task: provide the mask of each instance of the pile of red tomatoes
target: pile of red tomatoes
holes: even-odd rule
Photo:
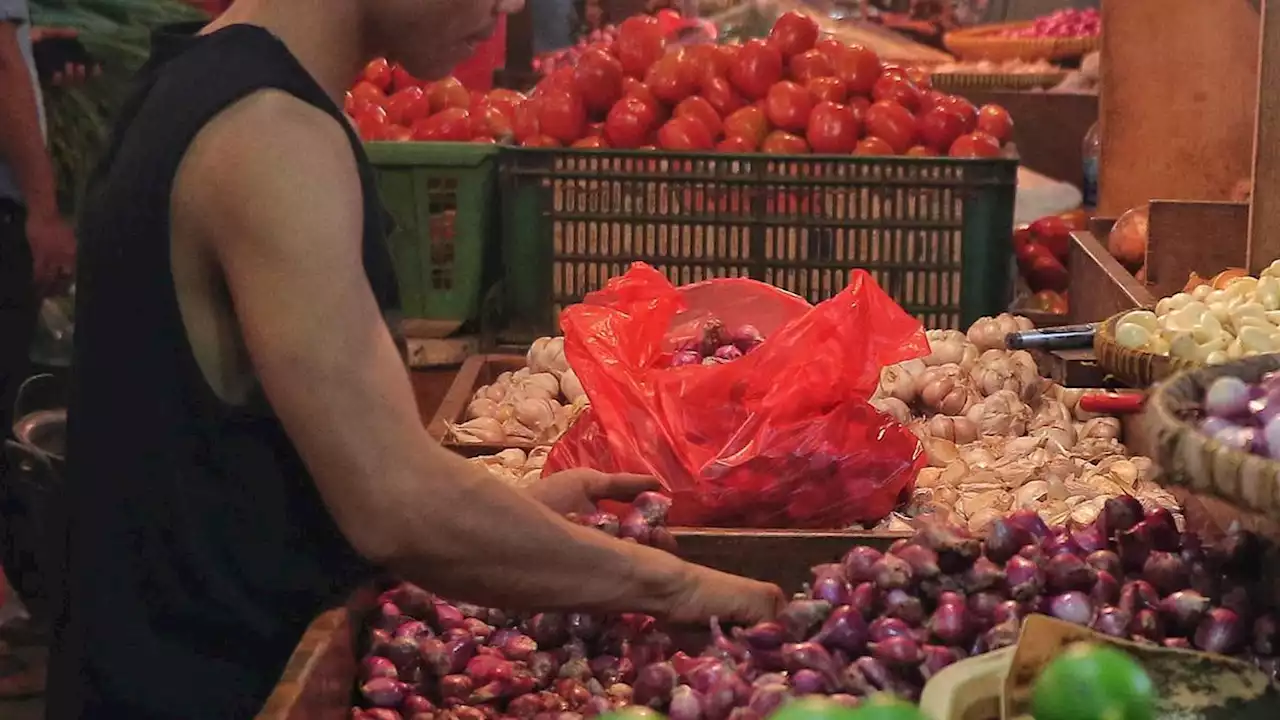
[[[424,84],[382,61],[371,64],[347,98],[347,109],[365,140],[474,141],[512,143],[524,146],[742,152],[995,157],[1011,137],[1013,125],[1008,113],[996,104],[977,108],[965,99],[931,89],[925,76],[882,61],[871,49],[819,37],[818,25],[807,16],[792,12],[780,16],[767,39],[752,40],[740,45],[696,45],[670,48],[657,18],[639,15],[622,23],[614,40],[588,46],[573,67],[559,68],[544,78],[527,97],[505,89],[472,94],[452,79]]]

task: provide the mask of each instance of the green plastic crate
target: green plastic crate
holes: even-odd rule
[[[388,239],[400,289],[403,314],[406,319],[433,321],[440,334],[447,334],[478,315],[486,288],[486,262],[493,261],[498,251],[497,218],[497,146],[474,143],[376,142],[364,146],[377,172],[381,198],[393,221]]]
[[[508,338],[521,338],[556,330],[558,312],[641,260],[655,266],[677,285],[718,277],[748,277],[778,286],[817,304],[842,290],[853,268],[865,268],[896,301],[930,328],[963,328],[980,316],[1005,311],[1011,296],[1011,242],[1017,163],[1011,159],[889,158],[846,156],[787,156],[661,153],[629,151],[503,148],[500,161],[503,207],[504,296]]]

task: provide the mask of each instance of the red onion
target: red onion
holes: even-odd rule
[[[964,573],[961,580],[962,585],[966,593],[976,593],[996,587],[1004,583],[1005,579],[1004,571],[987,557],[979,556]]]
[[[1136,580],[1125,584],[1121,590],[1119,608],[1132,615],[1145,608],[1150,608],[1154,609],[1159,607],[1160,599],[1153,586],[1142,580]]]
[[[395,630],[393,634],[393,639],[407,638],[415,641],[422,636],[429,636],[433,635],[432,631],[424,622],[417,620],[410,620],[399,625]],[[486,628],[488,627],[485,623],[480,623]]]
[[[1216,548],[1222,570],[1230,575],[1243,578],[1258,577],[1261,573],[1265,551],[1264,545],[1256,534],[1238,529],[1231,529]]]
[[[994,615],[996,608],[1008,599],[1002,595],[994,592],[982,592],[969,596],[967,606],[973,618],[981,620],[990,620]]]
[[[1210,600],[1194,590],[1182,590],[1173,593],[1164,598],[1159,605],[1160,612],[1172,623],[1174,627],[1189,631],[1197,627],[1210,607]]]
[[[762,717],[767,717],[792,697],[790,690],[786,684],[768,684],[754,688],[749,703],[749,707]]]
[[[838,671],[831,655],[823,646],[815,642],[804,642],[784,645],[782,649],[783,660],[785,669],[793,673],[803,669],[809,669],[817,671],[827,677],[834,678]]]
[[[1093,615],[1093,606],[1091,601],[1085,593],[1077,591],[1070,591],[1057,595],[1051,599],[1049,609],[1051,614],[1058,619],[1081,625],[1088,625]]]
[[[398,681],[398,671],[396,665],[386,657],[371,655],[362,659],[360,677],[366,681],[377,678],[387,678]]]
[[[849,606],[843,606],[835,609],[812,640],[832,650],[841,650],[855,654],[864,652],[868,637],[868,628],[861,614]]]
[[[1187,569],[1180,556],[1172,553],[1156,551],[1149,554],[1142,571],[1143,577],[1161,594],[1168,594],[1187,588],[1190,584],[1190,578]]]
[[[1017,643],[1021,627],[1020,621],[1010,620],[995,625],[982,636],[978,642],[980,648],[976,647],[972,655],[980,652],[993,651],[1012,646]]]
[[[673,554],[678,552],[678,544],[673,534],[665,527],[659,526],[652,529],[650,535],[650,545],[655,548]]]
[[[868,647],[875,658],[890,665],[899,667],[919,665],[925,659],[919,643],[909,637],[895,636],[878,643],[870,643]]]
[[[881,617],[873,621],[868,627],[869,639],[874,642],[882,642],[892,637],[904,636],[910,637],[913,629],[905,622],[897,618]]]
[[[560,664],[553,654],[546,652],[535,652],[527,661],[529,671],[535,679],[538,687],[543,688],[549,686],[553,678],[558,675]]]
[[[1131,635],[1135,638],[1140,638],[1159,642],[1164,636],[1164,630],[1156,611],[1145,607],[1134,615],[1130,630]]]
[[[1146,518],[1142,523],[1148,528],[1152,546],[1156,550],[1167,552],[1179,552],[1181,541],[1181,534],[1177,527],[1175,519],[1171,512],[1164,508],[1156,508],[1147,513]]]
[[[1012,555],[1005,564],[1005,574],[1011,597],[1020,601],[1029,601],[1044,592],[1045,576],[1037,563],[1019,555]]]
[[[1103,549],[1092,552],[1085,559],[1088,565],[1098,571],[1104,571],[1116,578],[1122,577],[1123,573],[1123,569],[1119,556],[1112,551]]]
[[[811,695],[820,694],[825,695],[831,691],[831,685],[821,673],[808,669],[802,669],[792,674],[790,683],[796,695]]]
[[[360,720],[401,720],[401,715],[397,711],[390,708],[372,708],[361,711]]]
[[[1253,617],[1253,602],[1246,587],[1234,586],[1222,593],[1219,600],[1219,605],[1235,613],[1242,618],[1242,622],[1246,622]]]
[[[725,720],[732,712],[735,707],[748,701],[750,696],[750,688],[735,675],[731,673],[723,677],[703,694],[702,700],[704,714],[707,720]]]
[[[492,633],[493,627],[479,618],[468,617],[464,622],[463,629],[476,639],[482,641],[486,640]]]
[[[1108,546],[1107,539],[1095,525],[1088,525],[1074,528],[1070,534],[1073,544],[1086,554],[1105,550]]]
[[[1147,557],[1153,549],[1153,543],[1149,527],[1143,522],[1130,529],[1119,533],[1116,542],[1118,555],[1124,567],[1129,570],[1138,571],[1145,564]]]
[[[513,660],[528,660],[538,649],[538,645],[531,637],[521,634],[515,634],[506,638],[498,648],[506,658]]]
[[[594,616],[584,613],[571,613],[566,618],[566,626],[571,637],[586,641],[591,641],[597,638],[603,630],[600,620]]]
[[[933,645],[925,645],[922,649],[924,659],[919,670],[924,678],[928,680],[946,667],[956,662],[960,659],[956,650],[952,648]]]
[[[607,698],[602,695],[598,695],[591,698],[583,709],[583,716],[586,718],[593,718],[610,713],[613,709],[612,703]],[[509,703],[507,710],[507,714],[513,714]]]
[[[877,612],[879,605],[880,591],[872,582],[864,582],[855,587],[851,595],[849,605],[859,612],[865,620],[871,619]]]
[[[409,638],[398,638],[385,643],[377,649],[378,653],[391,661],[401,673],[407,677],[412,670],[418,663],[420,656],[419,642]]]
[[[1109,572],[1101,570],[1096,572],[1096,580],[1090,592],[1091,599],[1097,604],[1113,604],[1119,602],[1121,594],[1121,587],[1118,580]]]
[[[846,605],[850,600],[853,588],[844,580],[843,576],[832,573],[820,574],[811,586],[808,593],[812,599],[823,600],[834,606]]]
[[[433,713],[435,708],[431,701],[425,697],[415,693],[411,693],[405,697],[400,709],[403,713],[411,716],[417,713]]]
[[[1254,652],[1260,655],[1268,656],[1275,655],[1280,644],[1277,643],[1277,637],[1280,632],[1275,616],[1270,614],[1260,615],[1253,623],[1252,646]]]
[[[937,606],[953,604],[958,604],[962,605],[966,604],[966,597],[962,592],[954,591],[944,591],[939,594],[936,599]]]
[[[1139,523],[1145,516],[1144,510],[1137,499],[1129,495],[1122,495],[1107,500],[1096,521],[1099,530],[1104,537],[1110,539],[1115,539],[1119,533],[1130,529]]]
[[[1236,613],[1224,608],[1214,608],[1209,610],[1195,632],[1193,640],[1195,647],[1201,650],[1225,655],[1235,653],[1244,646],[1244,627]]]
[[[934,638],[946,645],[963,645],[972,640],[973,630],[967,607],[962,604],[940,605],[929,619],[928,628]]]
[[[1162,645],[1167,648],[1188,650],[1193,649],[1189,640],[1181,637],[1166,637],[1161,642]]]
[[[1053,535],[1041,545],[1048,556],[1053,557],[1062,554],[1080,555],[1084,554],[1082,550],[1074,541],[1068,532],[1064,531]]]
[[[1046,565],[1045,574],[1047,587],[1050,591],[1060,593],[1071,591],[1086,591],[1091,589],[1096,579],[1096,571],[1088,565],[1078,556],[1070,554],[1060,554],[1052,557]]]
[[[755,625],[737,634],[752,648],[758,650],[771,650],[780,648],[786,639],[786,631],[781,624],[771,621],[765,621]]]
[[[913,577],[918,580],[923,579],[932,579],[940,574],[937,554],[932,550],[921,545],[910,544],[903,547],[893,554],[906,561],[911,567]]]
[[[854,666],[859,672],[868,684],[877,690],[885,690],[893,687],[895,683],[892,674],[886,664],[877,658],[869,656],[865,656],[855,660]]]
[[[963,572],[981,555],[981,542],[962,529],[942,522],[928,521],[921,523],[915,540],[937,553],[939,566],[943,573],[951,574]]]
[[[1133,621],[1133,617],[1114,606],[1104,606],[1099,609],[1090,623],[1090,627],[1096,631],[1111,636],[1121,638],[1127,638],[1129,634],[1129,629]]]
[[[842,561],[845,576],[848,581],[855,584],[872,581],[875,579],[876,573],[873,568],[878,560],[883,556],[881,552],[868,546],[855,546],[846,553]]]
[[[361,694],[368,703],[376,707],[386,707],[393,708],[399,706],[403,701],[409,690],[409,685],[387,677],[380,677],[369,680],[361,686]]]
[[[919,598],[901,589],[896,589],[888,592],[885,597],[885,614],[891,617],[897,617],[912,625],[919,625],[925,618],[925,613],[923,605]]]
[[[472,679],[475,684],[481,684],[497,680],[509,680],[514,672],[514,667],[510,661],[497,657],[485,655],[477,655],[469,660],[465,667],[465,673]]]
[[[433,604],[433,611],[435,618],[435,625],[438,629],[443,631],[458,628],[464,628],[466,617],[457,607],[441,600],[436,600]]]
[[[633,700],[636,704],[650,707],[656,710],[662,709],[670,700],[677,681],[677,674],[670,663],[664,662],[650,665],[640,670],[633,688]]]
[[[1019,622],[1025,617],[1027,611],[1023,605],[1013,600],[1008,600],[997,605],[990,619],[996,624],[1004,623],[1011,620]]]
[[[700,696],[691,688],[685,685],[678,685],[672,693],[668,714],[671,720],[700,720],[702,716],[702,702]]]
[[[563,679],[573,679],[584,682],[593,678],[589,663],[584,657],[574,657],[561,664],[556,678]]]
[[[911,585],[913,578],[911,566],[904,560],[892,554],[887,554],[880,558],[872,567],[874,581],[877,587],[883,590],[906,588]]]
[[[529,618],[522,626],[525,634],[531,637],[539,647],[552,647],[561,645],[568,640],[568,633],[564,616],[554,613],[537,613]]]
[[[747,707],[734,707],[729,713],[725,720],[762,720],[762,717]]]
[[[633,507],[644,519],[651,526],[664,525],[672,503],[672,499],[658,492],[646,491],[637,496],[633,503]]]
[[[1051,535],[1050,530],[1039,515],[1031,510],[1024,509],[1015,511],[1006,518],[1011,525],[1029,534],[1038,542],[1043,541]]]
[[[439,683],[439,688],[442,698],[446,700],[452,699],[457,700],[469,697],[473,690],[473,683],[469,676],[459,674],[454,674],[441,677]]]
[[[779,613],[778,620],[786,629],[790,638],[798,641],[808,637],[812,630],[828,616],[832,610],[832,604],[822,600],[813,600],[801,599],[792,601]]]
[[[633,511],[622,520],[620,527],[620,537],[634,540],[638,543],[644,545],[650,544],[653,528],[638,511]]]
[[[987,556],[996,563],[1004,563],[1025,546],[1035,542],[1035,538],[1025,529],[1015,525],[1007,518],[997,518],[989,527],[984,549]]]

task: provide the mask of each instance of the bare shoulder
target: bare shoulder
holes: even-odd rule
[[[250,95],[223,111],[199,132],[184,157],[175,180],[172,204],[176,222],[207,236],[205,230],[214,229],[215,242],[272,234],[287,243],[288,238],[307,234],[317,224],[336,230],[359,229],[362,205],[357,165],[344,128],[331,115],[282,91],[264,90]],[[359,232],[345,234],[358,241]]]

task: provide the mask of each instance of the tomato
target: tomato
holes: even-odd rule
[[[873,86],[872,96],[876,101],[885,100],[896,102],[912,112],[919,109],[922,99],[921,92],[908,78],[886,73],[879,77]]]
[[[768,154],[805,154],[809,152],[809,147],[803,138],[783,130],[774,130],[767,135],[761,145],[761,151]]]
[[[1069,253],[1071,226],[1060,216],[1054,215],[1040,218],[1030,225],[1029,232],[1034,241],[1046,247],[1056,257],[1065,263]]]
[[[757,149],[757,145],[751,139],[741,136],[729,136],[720,141],[717,145],[715,149],[720,152],[739,153],[746,153],[753,152]]]
[[[832,60],[835,75],[845,81],[849,94],[869,95],[881,73],[881,61],[874,51],[860,45],[848,45],[837,52],[833,50],[827,51]]]
[[[664,55],[666,45],[665,38],[656,19],[646,16],[633,16],[624,21],[619,28],[614,48],[624,70],[628,75],[639,78],[644,76],[651,65]]]
[[[538,118],[541,133],[554,138],[563,143],[570,143],[585,135],[587,120],[586,109],[580,96],[573,92],[564,90],[552,90],[540,99]]]
[[[556,89],[565,90],[576,90],[574,82],[574,67],[570,66],[566,66],[557,69],[544,77],[538,82],[533,91],[532,95],[540,95]]]
[[[909,79],[910,76],[906,67],[896,62],[882,63],[881,70],[881,74],[888,74],[903,79]]]
[[[931,73],[923,68],[913,66],[907,69],[907,73],[908,79],[915,85],[923,91],[932,87]]]
[[[411,87],[420,87],[424,84],[397,63],[392,65],[392,86],[394,90],[402,90]]]
[[[602,149],[610,147],[604,138],[596,136],[589,136],[579,139],[569,146],[573,148],[594,149]]]
[[[976,130],[992,135],[1001,145],[1011,140],[1013,129],[1013,122],[1008,112],[1003,107],[993,104],[983,105],[979,110],[976,123]]]
[[[343,109],[346,114],[352,118],[356,115],[369,109],[375,106],[366,100],[356,100],[349,90],[344,95]]]
[[[813,47],[818,38],[819,30],[817,23],[810,17],[795,11],[789,11],[780,16],[775,22],[769,34],[769,43],[778,49],[784,57],[790,57],[805,52]]]
[[[747,42],[739,52],[738,59],[730,69],[729,78],[735,88],[751,101],[765,97],[772,85],[782,79],[783,71],[783,63],[781,54],[777,49],[758,39],[754,39]]]
[[[858,143],[853,154],[859,155],[874,156],[888,156],[896,154],[893,147],[887,142],[879,137],[871,136],[867,136]]]
[[[907,109],[897,103],[889,101],[878,101],[866,110],[865,121],[867,134],[877,137],[889,144],[895,154],[901,154],[914,145],[917,132],[917,124],[915,119]]]
[[[855,96],[849,98],[844,104],[853,109],[860,119],[864,118],[866,112],[872,104],[870,100],[864,96]]]
[[[934,107],[918,116],[919,133],[921,141],[929,147],[940,152],[946,152],[958,137],[965,132],[964,121],[959,114],[938,107]]]
[[[388,126],[386,112],[380,107],[374,106],[356,116],[354,120],[358,134],[363,140],[370,141],[382,140]]]
[[[936,157],[937,153],[932,149],[924,145],[914,145],[906,151],[905,155],[912,157]]]
[[[972,132],[976,129],[977,109],[967,100],[958,96],[944,95],[936,100],[935,106],[958,114],[964,122],[964,133]]]
[[[582,99],[589,114],[602,117],[616,101],[622,97],[624,75],[621,63],[613,56],[603,50],[593,49],[585,52],[579,59],[574,69],[574,89]]]
[[[705,98],[721,117],[726,117],[745,105],[745,101],[733,88],[730,82],[725,77],[714,77],[704,80],[701,95]]]
[[[1054,314],[1066,314],[1069,310],[1067,301],[1061,293],[1050,290],[1042,290],[1033,294],[1026,304],[1026,308]]]
[[[843,80],[835,77],[817,77],[809,80],[806,84],[806,88],[817,102],[828,101],[826,102],[844,103],[847,98],[847,87]]]
[[[470,93],[456,78],[448,77],[431,84],[427,89],[427,96],[430,102],[433,112],[437,113],[450,108],[468,108],[471,101]]]
[[[948,153],[951,157],[964,158],[990,158],[999,157],[1001,147],[994,137],[982,132],[975,132],[959,136],[951,146]]]
[[[806,89],[790,81],[782,81],[775,84],[770,88],[766,97],[766,116],[775,127],[794,132],[803,132],[813,107],[813,98]]]
[[[653,128],[657,125],[658,118],[653,106],[637,96],[629,96],[623,98],[610,109],[604,125],[604,136],[613,147],[624,149],[636,148],[644,144]]]
[[[420,141],[466,141],[472,137],[472,123],[469,112],[464,108],[451,107],[414,123],[412,127],[413,139]]]
[[[659,129],[658,136],[659,146],[665,150],[688,151],[700,151],[713,149],[714,143],[714,136],[700,120],[694,117],[686,115],[673,117]]]
[[[430,115],[430,104],[422,90],[416,87],[411,87],[398,91],[388,98],[385,106],[388,122],[397,125],[407,126],[418,120]]]
[[[485,97],[486,103],[502,112],[510,119],[514,120],[517,108],[526,102],[525,96],[514,90],[499,88],[490,91]]]
[[[506,140],[514,137],[512,120],[498,109],[488,105],[483,105],[475,110],[470,112],[472,124],[472,132],[475,137],[488,136],[498,139]]]
[[[539,115],[540,99],[532,99],[516,107],[512,120],[512,129],[515,142],[522,143],[527,139],[541,134]]]
[[[604,129],[604,122],[593,122],[588,124],[586,132],[586,137],[603,137]]]
[[[829,102],[823,102],[815,106],[808,119],[806,131],[806,140],[815,153],[846,154],[851,152],[856,145],[860,134],[860,128],[857,116],[846,106]]]
[[[561,145],[556,139],[548,136],[539,134],[530,137],[524,140],[520,143],[522,147],[551,148],[560,147]]]
[[[834,76],[834,65],[826,54],[816,49],[812,49],[791,57],[788,66],[791,77],[797,81],[803,83],[815,78]]]
[[[364,103],[374,106],[381,107],[385,104],[387,97],[383,91],[372,83],[362,80],[355,85],[350,92],[354,103]]]
[[[362,80],[370,83],[380,90],[387,92],[391,90],[393,81],[393,73],[390,63],[384,58],[376,58],[367,64],[361,74]]]
[[[688,62],[682,52],[666,54],[650,67],[644,81],[658,99],[671,105],[675,105],[685,98],[695,93],[698,85],[697,68]]]
[[[673,111],[673,117],[690,116],[695,118],[705,125],[713,137],[720,135],[723,125],[721,117],[709,101],[700,96],[691,96],[680,102]]]
[[[710,78],[727,76],[731,62],[730,56],[722,52],[719,46],[713,44],[703,43],[687,47],[684,52],[691,63],[697,67],[700,80],[704,85]]]
[[[395,142],[404,142],[412,139],[412,133],[410,129],[406,127],[398,125],[388,125],[383,132],[383,140]]]
[[[755,106],[747,106],[736,111],[724,119],[723,128],[726,137],[742,137],[747,139],[757,146],[762,143],[769,129],[768,122],[762,110]]]

